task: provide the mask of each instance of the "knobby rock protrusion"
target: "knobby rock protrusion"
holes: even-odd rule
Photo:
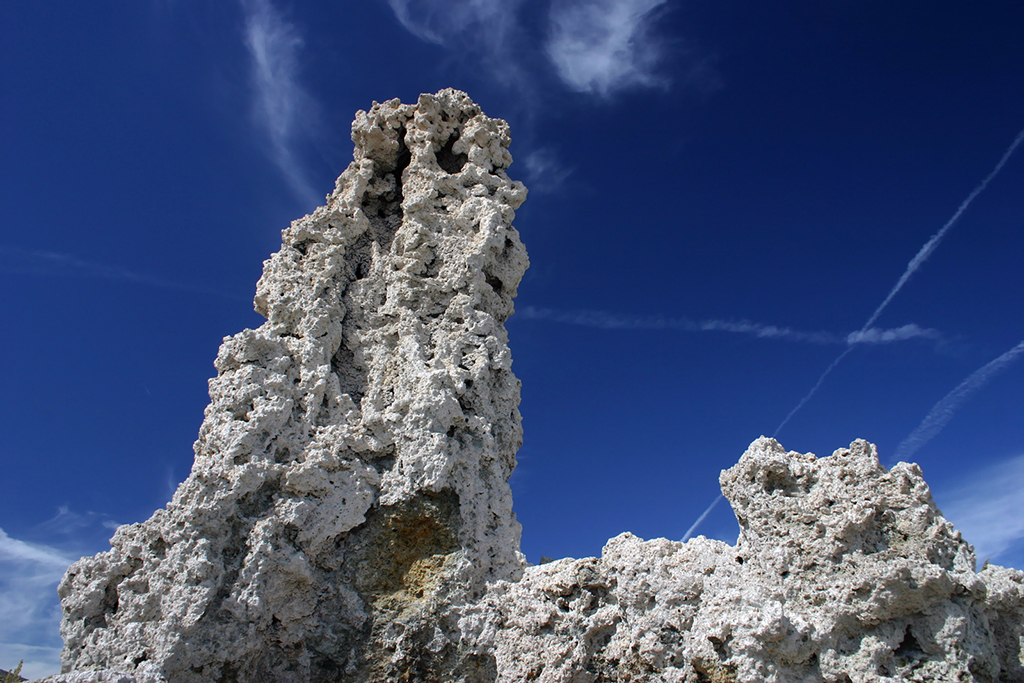
[[[448,89],[407,106],[394,99],[357,114],[353,127],[354,159],[323,206],[283,231],[283,248],[265,263],[254,304],[267,323],[223,340],[192,472],[168,505],[146,522],[119,528],[109,551],[73,564],[61,585],[65,670],[116,670],[178,682],[396,680],[410,671],[480,669],[480,657],[461,654],[450,606],[476,600],[493,580],[519,578],[524,567],[508,481],[521,440],[518,382],[512,373],[504,324],[529,261],[511,221],[527,190],[507,177],[509,134],[506,122],[486,117],[464,93]]]

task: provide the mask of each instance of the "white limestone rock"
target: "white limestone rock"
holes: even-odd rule
[[[450,607],[479,597],[488,581],[518,578],[524,566],[508,481],[521,440],[520,384],[513,375],[504,324],[528,261],[512,220],[527,191],[509,178],[508,124],[485,116],[465,94],[449,88],[409,106],[394,99],[357,114],[352,130],[354,158],[325,205],[283,231],[283,248],[265,263],[254,304],[268,322],[223,340],[192,471],[166,508],[146,522],[119,528],[109,551],[73,564],[60,586],[64,672],[156,672],[174,683],[221,681],[288,681],[383,680],[405,674],[413,667],[456,670],[460,665]],[[420,641],[428,642],[430,658],[415,651]]]
[[[509,137],[506,122],[485,117],[463,92],[445,90],[405,106],[395,99],[358,114],[353,126],[354,158],[324,206],[283,232],[283,248],[266,262],[254,304],[268,322],[223,341],[191,472],[168,506],[144,523],[119,528],[108,552],[74,563],[61,584],[64,671],[48,683],[485,682],[597,683],[601,681],[716,683],[955,681],[1024,683],[1024,572],[989,565],[976,573],[974,552],[936,508],[916,464],[882,468],[872,445],[860,440],[826,458],[790,452],[761,437],[719,480],[741,526],[736,546],[708,539],[644,541],[628,533],[609,540],[600,558],[565,559],[531,568],[524,563],[508,483],[521,439],[519,395],[503,326],[528,260],[511,221],[526,189],[507,177]]]
[[[918,466],[900,463],[889,472],[880,465],[873,445],[860,440],[826,458],[785,451],[775,440],[762,438],[754,442],[736,466],[722,473],[721,482],[742,529],[736,547],[699,537],[685,544],[663,539],[644,541],[626,533],[608,541],[601,558],[567,559],[529,568],[519,582],[499,581],[461,621],[467,647],[496,656],[497,681],[535,681],[547,683],[611,681],[750,682],[1024,681],[1024,572],[991,566],[976,574],[973,550],[936,508]]]

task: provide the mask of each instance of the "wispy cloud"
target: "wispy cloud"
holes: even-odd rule
[[[873,330],[872,326],[894,297],[911,277],[931,255],[947,232],[956,222],[971,203],[987,186],[990,182],[1001,170],[1017,148],[1024,139],[1024,130],[1022,130],[1006,150],[994,168],[960,205],[954,214],[938,232],[932,236],[912,259],[903,274],[889,293],[863,326],[859,332],[852,334],[851,338],[864,338],[871,335]],[[852,350],[848,348],[834,360],[822,374],[816,383],[779,425],[772,436],[776,436],[794,415],[813,397],[829,375]]]
[[[549,149],[539,149],[528,154],[523,162],[526,170],[528,186],[531,192],[548,193],[559,191],[573,170],[562,164],[555,153]]]
[[[242,0],[241,4],[245,13],[245,27],[246,43],[251,59],[251,70],[255,95],[254,108],[255,120],[267,135],[272,157],[297,197],[311,209],[322,201],[320,194],[314,191],[296,151],[297,143],[309,134],[311,124],[317,115],[317,108],[313,100],[299,83],[299,52],[303,46],[303,39],[295,26],[285,20],[269,0]]]
[[[48,547],[24,542],[10,537],[0,528],[0,561],[23,562],[35,564],[42,568],[36,577],[49,582],[59,580],[72,560],[59,551]]]
[[[420,39],[440,45],[449,45],[454,41],[468,38],[472,32],[482,44],[489,44],[499,49],[505,44],[516,23],[516,13],[523,0],[387,0],[402,25]]]
[[[656,70],[665,50],[662,42],[653,35],[651,27],[658,8],[667,5],[667,0],[554,0],[545,18],[526,17],[525,21],[544,25],[543,38],[525,29],[520,16],[536,7],[520,0],[387,0],[402,26],[422,40],[452,49],[460,49],[484,66],[506,86],[514,86],[532,102],[536,70],[553,67],[561,82],[572,90],[603,96],[630,86],[665,86],[669,81]],[[690,80],[717,81],[706,76],[707,68],[695,61]],[[539,47],[547,59],[540,65],[528,59]]]
[[[665,4],[667,0],[554,0],[550,9],[550,30],[546,51],[562,81],[573,90],[606,96],[615,91],[632,86],[662,86],[668,81],[655,71],[663,51],[661,43],[649,31],[653,11]]]
[[[0,271],[47,276],[71,276],[90,277],[145,285],[160,288],[194,292],[236,300],[246,298],[228,294],[221,291],[197,284],[169,280],[139,273],[125,268],[84,260],[70,254],[20,248],[0,246]]]
[[[72,538],[79,542],[84,536],[94,536],[99,528],[109,530],[115,530],[121,525],[105,514],[88,511],[84,513],[73,512],[67,505],[60,505],[54,517],[34,527],[32,531],[50,538],[62,536]],[[104,535],[110,535],[105,532],[99,532]],[[87,533],[82,532],[89,529]]]
[[[933,340],[942,340],[942,335],[938,330],[930,328],[923,328],[915,324],[908,324],[900,327],[887,329],[879,328],[869,328],[851,333],[847,336],[847,343],[851,345],[862,344],[882,344],[918,338]]]
[[[893,460],[906,460],[941,431],[948,423],[962,404],[998,374],[1004,370],[1024,352],[1024,340],[1019,344],[973,373],[958,386],[935,405],[917,428],[898,445]]]
[[[936,499],[940,502],[943,513],[962,533],[965,539],[974,546],[979,560],[989,559],[999,561],[1012,555],[1018,558],[1024,557],[1024,500],[1024,454],[988,467],[976,475],[960,488],[946,493],[936,491]]]
[[[520,42],[525,39],[518,19],[523,0],[388,0],[389,5],[404,28],[422,40],[462,52],[507,87],[514,87],[522,94],[529,93],[532,89],[521,57],[530,51],[521,48]]]
[[[802,331],[783,326],[769,325],[744,320],[734,321],[717,319],[695,320],[685,317],[639,316],[620,315],[603,311],[559,311],[548,308],[527,306],[516,312],[519,319],[543,320],[565,324],[612,330],[673,330],[687,332],[721,332],[748,335],[753,337],[823,345],[846,344],[851,347],[858,344],[875,345],[920,338],[931,340],[939,340],[943,337],[938,330],[910,324],[898,328],[886,329],[874,328],[845,335],[822,331]]]
[[[613,330],[672,330],[690,332],[726,332],[743,334],[761,338],[781,339],[819,344],[829,344],[842,343],[843,337],[826,332],[803,332],[789,328],[744,321],[708,320],[694,320],[684,317],[640,316],[626,316],[600,311],[572,311],[566,312],[545,308],[527,306],[516,312],[519,318],[542,320],[587,327]]]
[[[60,639],[58,633],[60,618],[59,604],[56,593],[56,585],[75,558],[48,546],[27,543],[9,536],[0,528],[0,662],[8,663],[12,666],[24,658],[23,676],[35,678],[59,672]]]

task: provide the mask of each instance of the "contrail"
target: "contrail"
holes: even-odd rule
[[[692,534],[711,512],[718,503],[724,496],[721,492],[686,532],[682,539],[683,543],[687,542],[690,538]]]
[[[1001,170],[1016,149],[1024,139],[1024,130],[1022,130],[1013,141],[995,167],[961,204],[955,213],[939,231],[931,237],[910,262],[905,271],[888,295],[865,324],[863,330],[869,328],[911,276],[928,258],[948,231],[955,223],[971,203],[986,187],[989,183]]]
[[[775,438],[781,430],[788,422],[813,396],[821,386],[826,378],[848,354],[855,348],[851,345],[839,356],[838,356],[819,378],[817,382],[812,388],[801,400],[779,425],[773,433],[772,438]]]
[[[992,179],[998,174],[1024,138],[1024,130],[1021,130],[1004,153],[994,168],[960,205],[955,213],[939,231],[931,237],[910,262],[900,279],[857,334],[850,335],[847,341],[849,347],[831,363],[812,388],[778,426],[773,435],[773,439],[788,422],[815,394],[827,377],[852,350],[854,341],[860,341],[871,331],[871,327],[896,294],[913,274],[928,258],[948,231],[956,222],[970,204],[987,186]],[[938,404],[924,421],[897,449],[897,458],[907,449],[909,455],[940,431],[952,416],[952,412],[971,393],[988,381],[991,375],[1001,369],[1021,351],[1021,344],[978,371]],[[694,524],[686,534],[691,534],[710,511],[710,507]]]
[[[851,339],[856,335],[863,337],[870,331],[871,327],[896,294],[904,285],[913,273],[923,264],[936,248],[943,237],[959,218],[971,203],[1000,171],[1017,148],[1024,139],[1024,130],[1021,130],[993,169],[962,203],[954,214],[940,230],[930,238],[909,263],[905,271],[896,284],[857,334],[851,335]],[[825,379],[845,357],[850,352],[849,348],[837,357],[820,377],[817,383],[780,424],[773,435],[777,435],[784,426],[808,401],[817,391]]]
[[[894,457],[894,461],[906,460],[942,430],[951,419],[960,405],[995,376],[1011,364],[1024,350],[1024,340],[1019,344],[973,373],[957,387],[936,404],[916,429],[898,445]]]

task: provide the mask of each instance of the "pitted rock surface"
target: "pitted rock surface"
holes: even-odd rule
[[[1024,681],[1024,572],[991,566],[976,574],[974,552],[936,508],[918,466],[901,463],[889,471],[881,466],[873,445],[860,440],[826,458],[788,452],[772,439],[761,438],[753,443],[737,465],[721,474],[721,486],[741,525],[736,546],[698,536],[686,544],[662,539],[645,541],[627,533],[609,540],[600,558],[565,559],[527,569],[519,582],[499,581],[462,621],[467,646],[495,654],[500,681],[587,682],[605,681],[766,682]]]
[[[191,474],[165,509],[114,534],[111,551],[72,564],[61,586],[64,673],[44,680],[53,683],[521,682],[856,683],[897,681],[1024,682],[1024,573],[991,565],[976,573],[974,551],[937,509],[916,464],[883,468],[872,445],[860,440],[826,458],[787,451],[773,439],[759,438],[719,480],[742,529],[736,546],[700,537],[685,543],[623,534],[609,541],[600,558],[565,559],[530,568],[522,556],[508,481],[521,440],[518,382],[513,375],[504,325],[528,260],[512,221],[526,188],[508,178],[508,125],[486,117],[464,93],[446,89],[408,106],[395,99],[358,114],[352,132],[356,154],[325,205],[283,231],[283,247],[266,264],[254,304],[267,323],[224,340]]]
[[[119,528],[109,551],[73,564],[61,585],[64,671],[98,669],[134,672],[145,663],[173,682],[386,680],[424,669],[480,668],[475,660],[463,664],[454,645],[450,606],[480,597],[488,581],[518,578],[524,566],[508,481],[521,440],[520,384],[513,375],[504,325],[528,258],[511,221],[527,190],[504,172],[511,162],[507,123],[486,117],[464,93],[448,89],[406,106],[396,99],[358,113],[353,126],[354,158],[325,205],[283,231],[283,248],[266,262],[254,303],[267,322],[223,341],[191,472],[168,506],[143,523]]]

